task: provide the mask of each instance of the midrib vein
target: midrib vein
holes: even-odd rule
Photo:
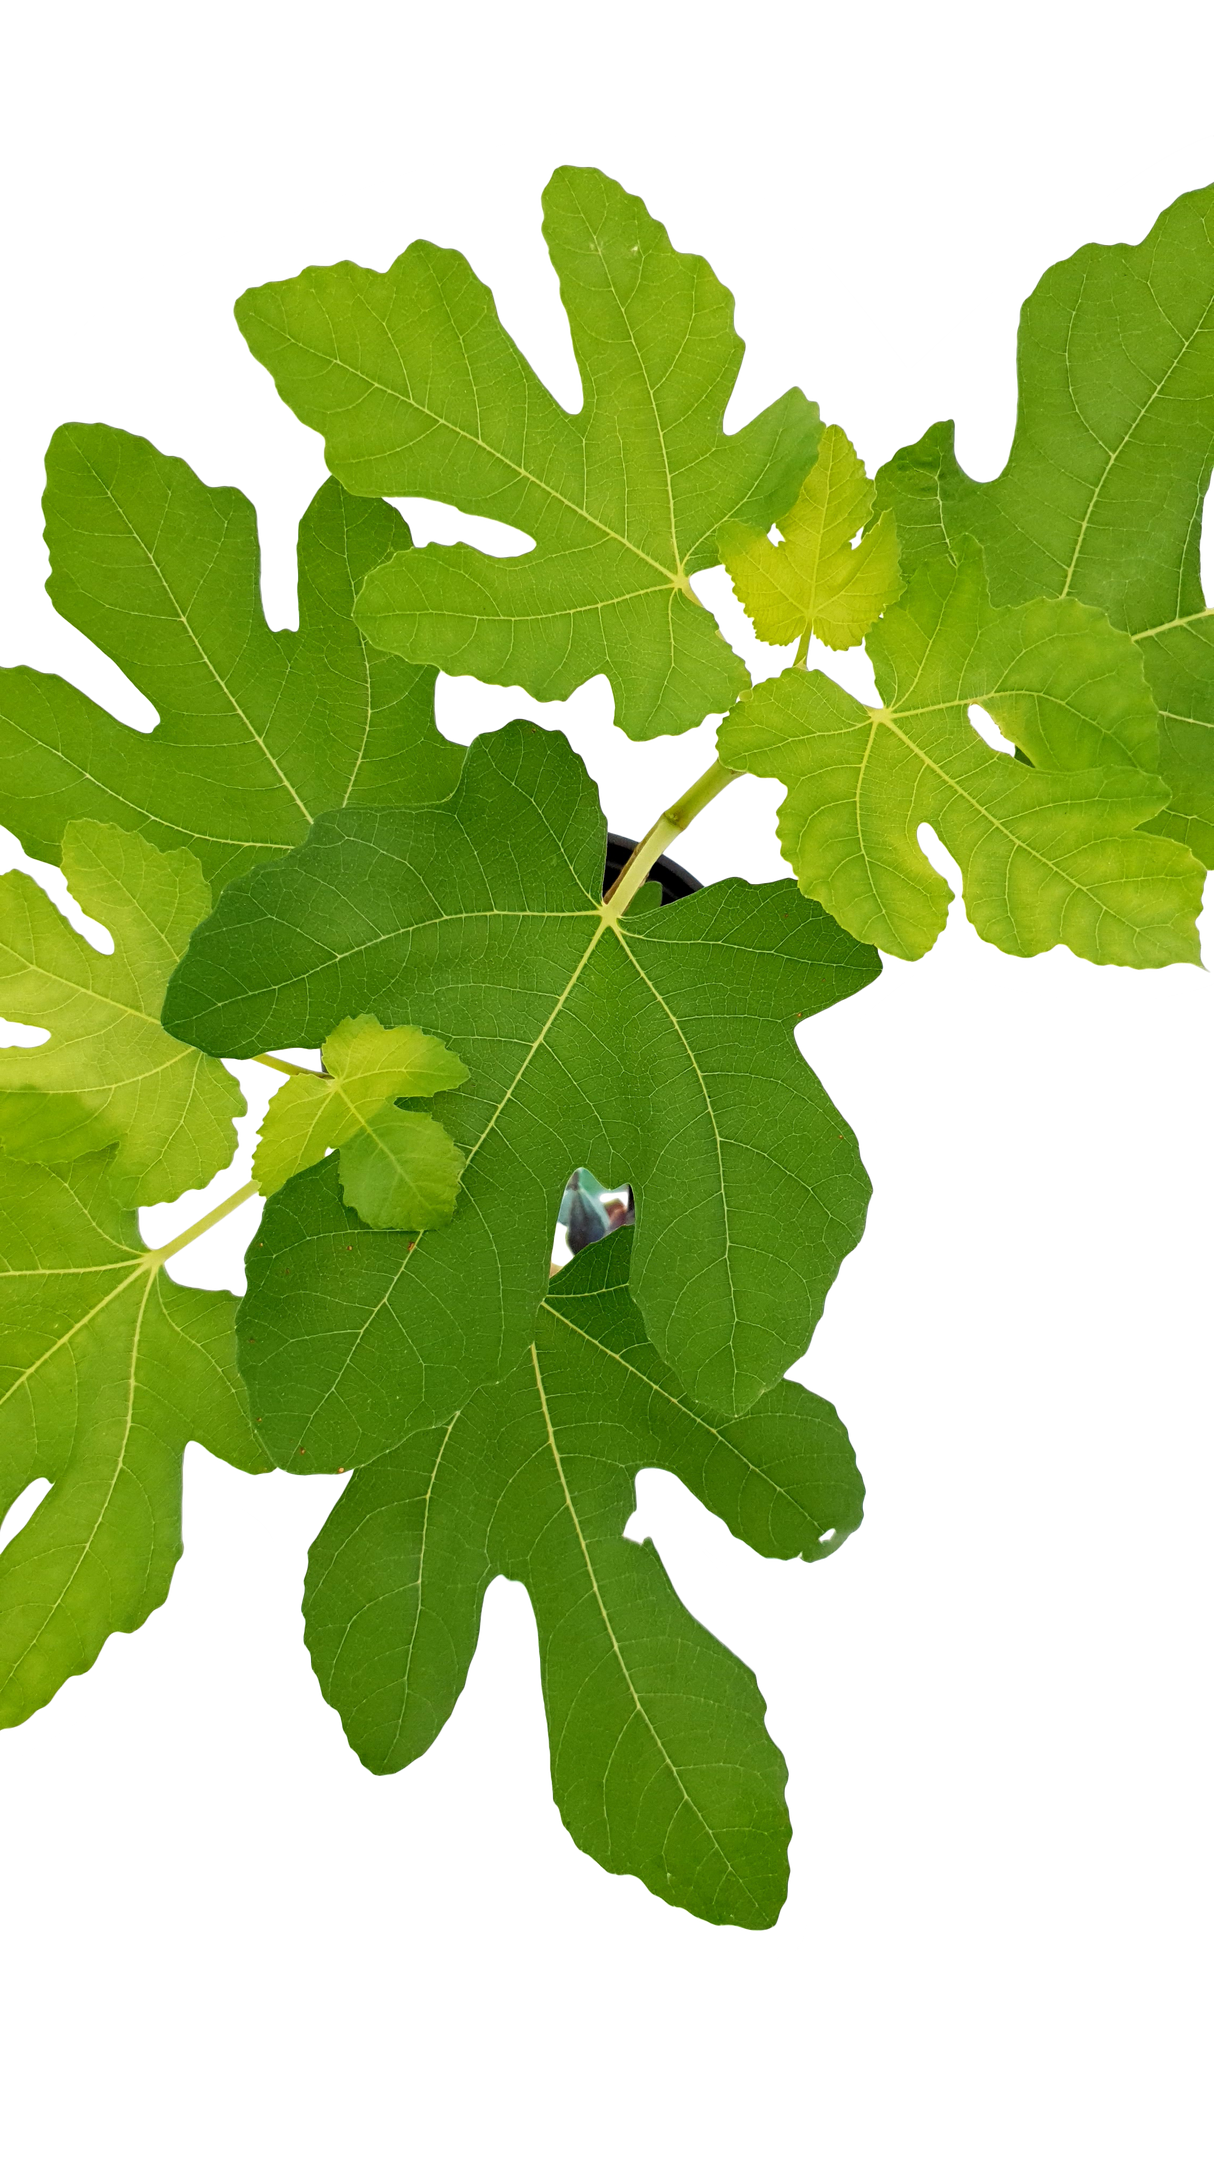
[[[1130,633],[1131,641],[1137,642],[1163,635],[1174,629],[1191,626],[1214,617],[1214,609],[1206,607],[1190,614],[1176,617],[1167,622]]]
[[[499,463],[527,485],[537,489],[562,508],[581,519],[659,574],[665,584],[678,588],[678,572],[654,558],[581,505],[567,497],[540,476],[529,471],[492,444],[423,404],[412,392],[402,393],[400,388],[366,373],[344,359],[337,363],[343,372],[421,416],[433,426],[476,448]],[[325,358],[297,340],[292,340],[298,350],[315,360]],[[569,423],[571,415],[562,412],[562,417]]]
[[[672,1759],[637,1690],[610,1618],[576,1508],[568,1484],[549,1409],[537,1352],[533,1342],[530,1352],[539,1402],[548,1443],[562,1490],[564,1502],[574,1529],[602,1623],[636,1712],[645,1725],[685,1804],[694,1815],[730,1873],[736,1877],[736,1871],[710,1825],[689,1793],[678,1768]]]
[[[768,1484],[771,1490],[803,1513],[804,1509],[786,1489],[738,1448],[721,1428],[711,1424],[691,1408],[687,1402],[675,1396],[623,1357],[570,1320],[554,1301],[545,1299],[541,1307],[549,1316],[556,1318],[573,1333],[606,1358],[617,1364],[626,1372],[728,1449],[745,1468]],[[816,1529],[819,1525],[813,1517],[807,1516]]]
[[[430,1514],[434,1490],[445,1451],[462,1412],[458,1411],[445,1430],[427,1485],[423,1506],[423,1517],[418,1552],[416,1588],[417,1598],[406,1656],[401,1707],[397,1722],[393,1743],[398,1743],[408,1707],[409,1684],[423,1606],[423,1585]]]
[[[463,1175],[496,1125],[567,1001],[611,920],[606,913],[595,910],[596,927],[583,953],[542,1026],[478,1137],[467,1153]],[[412,1254],[422,1246],[426,1232],[420,1230],[409,1244],[387,1286],[351,1339],[346,1355],[326,1390],[325,1401],[333,1396],[368,1331],[389,1303],[406,1271]],[[319,1411],[319,1404],[309,1419],[309,1429]]]
[[[365,755],[371,727],[373,701],[371,672],[367,642],[361,631],[358,632],[365,687],[365,701],[363,733],[340,807],[347,807]]]
[[[104,1498],[98,1509],[93,1527],[81,1546],[77,1559],[59,1593],[19,1657],[9,1668],[3,1684],[9,1684],[33,1652],[67,1597],[99,1534],[125,1463],[134,1417],[137,1363],[146,1306],[156,1279],[155,1272],[149,1272],[143,1298],[134,1324],[127,1375],[127,1398],[121,1438]]]
[[[723,1256],[730,1297],[732,1318],[731,1339],[738,1331],[737,1298],[732,1269],[729,1206],[726,1188],[721,1135],[713,1109],[711,1095],[694,1053],[675,1014],[639,962],[618,919],[612,923],[617,939],[672,1029],[694,1073],[702,1095],[705,1112],[713,1135],[723,1224]]]
[[[173,814],[150,810],[146,802],[123,794],[109,779],[102,778],[93,770],[73,758],[61,744],[56,744],[53,753],[68,769],[112,799],[116,803],[167,830],[180,833],[183,837],[239,850],[254,848],[263,852],[284,853],[293,851],[297,842],[241,839],[229,833],[213,833],[182,824]],[[44,751],[47,745],[10,715],[6,715],[9,725],[38,751]],[[166,742],[163,746],[168,756],[184,754],[176,743]],[[121,731],[133,734],[136,740],[143,739],[134,729],[124,727]],[[196,783],[200,775],[192,771],[189,777]],[[114,728],[119,731],[120,723],[113,721]]]
[[[648,398],[661,457],[668,503],[672,556],[682,574],[682,561],[679,552],[672,478],[666,450],[665,437],[654,391],[626,309],[617,292],[610,265],[604,252],[598,248],[609,288],[625,327]]]
[[[484,1128],[467,1153],[468,1166],[493,1130],[515,1093],[531,1063],[539,1051],[568,1000],[608,926],[614,926],[611,917],[604,913],[599,916],[596,927],[581,957],[518,1068]]]
[[[1133,421],[1114,450],[1106,452],[1107,460],[1105,468],[1093,491],[1081,522],[1060,597],[1067,597],[1090,522],[1104,487],[1118,459],[1199,335],[1203,332],[1214,303],[1214,297],[1207,304],[1194,331],[1182,341],[1173,360],[1135,416]],[[1074,313],[1068,331],[1067,351],[1069,356],[1070,330],[1074,322]],[[1071,391],[1072,399],[1078,414],[1078,402]]]
[[[309,826],[313,823],[311,814],[250,718],[233,694],[228,684],[219,673],[198,637],[155,557],[101,475],[90,465],[95,480],[105,493],[147,561],[208,673],[227,700],[234,713],[256,743]]]
[[[146,1257],[132,1261],[127,1279],[120,1283],[79,1319],[32,1363],[19,1374],[0,1398],[0,1408],[32,1380],[36,1373],[85,1328],[110,1304],[123,1295],[140,1273],[146,1271],[152,1279],[156,1270],[147,1268]],[[0,1285],[5,1277],[0,1276]],[[97,1271],[110,1271],[106,1268]]]
[[[885,708],[866,708],[875,724],[887,727],[922,764],[937,777],[943,786],[967,803],[977,816],[1003,835],[1012,848],[1023,851],[1038,863],[1050,875],[1062,878],[1074,892],[1082,894],[1137,934],[1139,926],[1123,915],[1116,915],[1115,910],[1061,866],[1045,857],[1029,842],[1012,831],[995,812],[979,801],[957,780],[932,759],[928,753],[899,727]],[[1068,776],[1046,774],[1042,776]]]

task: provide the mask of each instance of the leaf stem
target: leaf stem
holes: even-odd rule
[[[633,851],[604,897],[604,905],[609,918],[616,919],[624,913],[669,841],[685,829],[711,801],[740,775],[717,759],[670,808],[663,813]]]
[[[222,1220],[236,1211],[250,1199],[260,1195],[260,1185],[251,1180],[219,1204],[199,1220],[163,1246],[149,1250],[144,1261],[150,1271],[156,1271],[169,1258],[203,1235]]]
[[[248,1060],[258,1062],[289,1077],[298,1076],[302,1073],[307,1073],[307,1068],[297,1065],[268,1053],[260,1053]]]
[[[807,628],[799,641],[793,665],[800,668],[806,668],[811,634],[811,630]]]

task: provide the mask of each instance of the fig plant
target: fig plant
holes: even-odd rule
[[[459,1698],[494,1575],[526,1583],[538,1628],[556,1803],[582,1849],[707,1921],[770,1926],[787,1890],[785,1771],[751,1672],[681,1606],[652,1546],[624,1536],[640,1467],[667,1467],[760,1554],[820,1560],[860,1524],[863,1485],[834,1409],[787,1378],[863,1225],[869,1189],[854,1137],[799,1052],[794,1027],[935,941],[952,894],[918,842],[927,823],[956,860],[969,919],[998,948],[1146,968],[1195,959],[1204,866],[1214,863],[1214,641],[1197,555],[1214,442],[1214,188],[1180,199],[1139,247],[1091,247],[1047,273],[1023,314],[1018,430],[1005,474],[982,485],[963,474],[942,425],[870,479],[848,438],[795,389],[734,434],[722,424],[742,356],[728,292],[601,172],[561,169],[545,193],[545,230],[582,374],[582,408],[568,413],[531,370],[463,256],[416,241],[385,274],[339,263],[245,294],[236,315],[291,410],[323,436],[330,473],[299,530],[300,629],[273,633],[261,615],[253,509],[142,440],[105,426],[63,426],[47,452],[50,597],[157,707],[159,726],[138,736],[65,681],[16,667],[0,677],[4,821],[113,936],[110,955],[84,942],[23,872],[0,880],[0,1010],[48,1039],[0,1051],[4,1347],[0,1512],[40,1478],[51,1488],[0,1555],[0,1722],[19,1724],[164,1599],[180,1545],[181,1455],[192,1438],[242,1469],[350,1474],[310,1557],[305,1634],[321,1688],[368,1768],[394,1772],[429,1746]],[[565,736],[519,722],[461,752],[433,723],[439,668],[556,699],[605,674],[620,727],[640,742],[721,716],[717,758],[610,875],[597,791]],[[779,842],[795,877],[756,886],[734,877],[676,899],[656,879],[667,846],[743,771],[783,781]],[[232,1157],[242,1058],[280,1072],[247,1183],[160,1250],[143,1245],[132,1209],[206,1184]],[[165,1262],[260,1193],[244,1298],[179,1286]],[[518,528],[531,551],[497,560],[468,545],[415,547],[388,497],[425,496]],[[755,688],[692,581],[718,562],[785,670]],[[864,642],[877,679],[869,707],[809,659]],[[576,1257],[552,1268],[558,1211]]]

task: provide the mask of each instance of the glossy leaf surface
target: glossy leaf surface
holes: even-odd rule
[[[817,411],[794,389],[733,436],[721,424],[743,354],[730,297],[701,258],[679,253],[642,203],[596,170],[564,167],[544,191],[544,234],[557,272],[583,386],[583,406],[573,415],[556,402],[501,325],[492,296],[460,254],[418,240],[383,274],[343,262],[248,292],[236,308],[241,329],[293,412],[324,436],[330,470],[357,495],[429,496],[518,528],[536,542],[532,553],[497,560],[470,546],[428,547],[392,560],[368,577],[356,613],[369,638],[408,659],[558,699],[600,672],[612,683],[618,723],[637,740],[682,730],[734,702],[747,673],[690,590],[689,576],[717,562],[717,531],[729,519],[763,530],[792,503],[817,450]]]

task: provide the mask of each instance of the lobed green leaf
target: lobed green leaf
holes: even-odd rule
[[[343,1021],[322,1044],[323,1073],[299,1072],[273,1097],[264,1119],[253,1165],[254,1178],[264,1194],[275,1192],[292,1176],[323,1159],[329,1148],[343,1149],[342,1176],[347,1199],[371,1226],[428,1229],[450,1218],[454,1208],[463,1158],[434,1118],[394,1108],[397,1096],[426,1096],[462,1084],[468,1069],[438,1042],[414,1027],[383,1028],[370,1014]]]
[[[746,697],[721,727],[720,754],[729,765],[782,780],[789,790],[779,815],[780,843],[802,886],[852,932],[907,960],[922,956],[944,927],[951,891],[923,855],[916,832],[923,821],[933,826],[961,869],[967,913],[981,935],[1008,952],[1029,956],[1061,943],[1091,961],[1144,967],[1200,958],[1194,919],[1201,903],[1202,869],[1185,847],[1138,829],[1167,802],[1166,785],[1150,770],[1156,755],[1155,712],[1137,652],[1097,611],[1072,600],[1039,600],[1003,610],[989,604],[980,550],[966,542],[956,558],[928,562],[867,641],[884,704],[870,710],[822,674],[792,668]],[[1032,764],[990,749],[967,718],[970,704],[979,704]]]
[[[777,646],[813,637],[837,650],[859,644],[878,616],[897,599],[902,589],[897,532],[892,514],[884,512],[854,547],[851,543],[871,511],[875,492],[844,430],[832,425],[823,431],[817,460],[792,507],[775,521],[784,543],[777,548],[766,535],[729,525],[720,534],[721,555],[739,597],[760,638]]]
[[[701,258],[678,253],[642,203],[596,170],[564,167],[545,190],[545,236],[559,279],[583,386],[581,411],[568,414],[540,381],[501,325],[491,295],[460,254],[417,241],[382,275],[345,262],[247,292],[236,307],[239,326],[293,412],[324,435],[329,467],[354,494],[427,496],[514,526],[535,540],[533,552],[501,561],[463,544],[398,555],[366,578],[356,619],[374,642],[405,657],[555,700],[601,672],[611,681],[619,725],[636,740],[684,730],[734,702],[747,673],[692,593],[689,576],[717,561],[717,531],[729,519],[763,530],[792,503],[817,450],[817,412],[796,389],[731,437],[721,424],[742,358],[730,297]]]
[[[365,1461],[456,1409],[471,1389],[514,1363],[533,1336],[561,1194],[572,1167],[589,1160],[614,1185],[633,1184],[639,1221],[634,1291],[654,1341],[693,1395],[736,1414],[775,1381],[808,1340],[837,1267],[860,1233],[869,1189],[850,1133],[798,1053],[792,1026],[873,979],[878,962],[784,881],[755,889],[732,879],[672,905],[617,917],[600,898],[607,832],[591,782],[564,738],[521,723],[474,743],[451,804],[409,812],[350,813],[322,821],[293,862],[229,888],[169,987],[165,1022],[182,1038],[239,1056],[278,1042],[317,1043],[352,1009],[442,1035],[473,1076],[444,1106],[444,1120],[467,1157],[460,1204],[450,1226],[410,1241],[367,1235],[340,1204],[332,1164],[305,1173],[271,1201],[251,1258],[241,1360],[278,1460],[311,1468]]]
[[[183,1047],[160,1027],[164,989],[195,925],[210,912],[210,893],[195,856],[183,849],[164,852],[134,833],[80,819],[63,833],[62,860],[69,887],[85,912],[111,930],[114,954],[99,953],[72,929],[37,884],[17,870],[0,878],[0,1007],[6,1018],[47,1028],[51,1039],[40,1046],[0,1048],[0,1144],[19,1157],[62,1161],[114,1145],[109,1174],[115,1197],[131,1206],[174,1199],[187,1188],[204,1186],[230,1160],[236,1143],[232,1120],[245,1109],[241,1087],[217,1060]]]
[[[650,1344],[627,1285],[634,1231],[623,1229],[589,1248],[554,1280],[539,1310],[534,1343],[505,1380],[476,1394],[453,1419],[355,1474],[312,1550],[305,1599],[306,1636],[322,1688],[368,1768],[394,1772],[427,1748],[456,1703],[474,1650],[484,1590],[497,1572],[523,1580],[536,1610],[556,1802],[575,1841],[610,1871],[635,1873],[657,1894],[713,1922],[761,1928],[775,1922],[787,1888],[785,1764],[764,1728],[762,1700],[750,1672],[682,1608],[652,1546],[624,1539],[641,1466],[668,1468],[759,1552],[816,1559],[837,1548],[860,1520],[863,1488],[844,1432],[829,1404],[784,1381],[741,1418],[717,1419],[687,1399]]]
[[[1008,605],[1040,595],[1076,598],[1101,609],[1137,642],[1161,717],[1160,769],[1173,797],[1152,828],[1184,842],[1208,865],[1214,865],[1214,614],[1203,596],[1200,568],[1201,517],[1214,458],[1214,186],[1183,195],[1163,213],[1141,245],[1087,246],[1047,272],[1022,311],[1018,347],[1019,408],[1014,440],[1005,471],[989,483],[974,482],[955,460],[952,423],[937,424],[878,473],[878,505],[895,512],[905,564],[956,553],[967,535],[982,543],[994,599]]]
[[[0,1521],[29,1484],[46,1477],[53,1487],[0,1556],[0,1726],[18,1724],[45,1704],[68,1677],[90,1668],[110,1633],[135,1630],[165,1598],[181,1547],[181,1461],[191,1439],[243,1471],[258,1472],[272,1465],[254,1438],[235,1358],[235,1297],[178,1286],[140,1243],[133,1218],[118,1211],[108,1189],[104,1154],[60,1168],[0,1159]]]
[[[166,847],[188,844],[216,888],[260,861],[282,856],[303,841],[317,812],[351,803],[441,800],[457,780],[462,754],[433,725],[433,673],[370,648],[351,620],[355,594],[370,569],[411,544],[406,526],[386,504],[358,502],[331,481],[315,497],[299,528],[299,632],[269,630],[262,612],[258,540],[253,506],[235,489],[206,487],[185,463],[116,428],[70,424],[57,430],[47,454],[46,531],[52,568],[48,589],[58,611],[110,656],[161,715],[150,736],[119,724],[69,682],[22,667],[0,670],[0,782],[6,821],[31,855],[56,862],[67,822],[84,817],[113,823]]]

